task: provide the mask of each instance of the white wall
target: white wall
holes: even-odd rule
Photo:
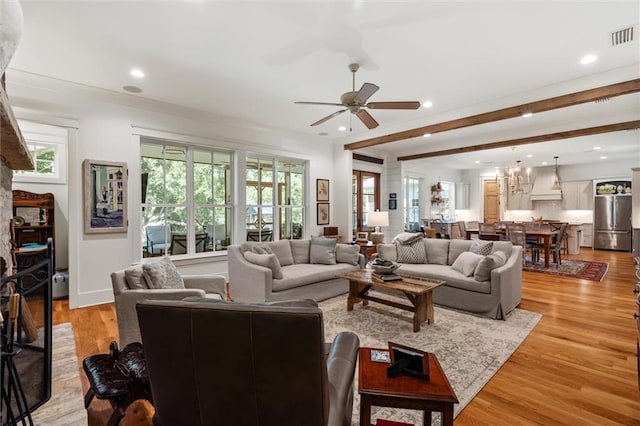
[[[193,137],[212,146],[309,160],[308,181],[308,193],[313,199],[307,216],[312,233],[317,233],[315,205],[315,178],[333,179],[333,148],[327,150],[328,141],[323,138],[278,132],[251,125],[238,125],[231,120],[184,108],[156,102],[133,96],[95,89],[12,71],[7,76],[7,90],[14,106],[33,116],[70,118],[78,121],[78,144],[69,151],[69,196],[70,307],[77,307],[113,301],[110,279],[111,272],[126,267],[140,257],[139,228],[132,219],[140,216],[140,192],[139,178],[133,173],[139,170],[139,148],[132,126],[171,134],[176,137]],[[126,162],[130,170],[128,208],[130,227],[127,233],[97,235],[83,233],[81,166],[83,159]],[[226,262],[211,261],[179,267],[187,273],[226,272]],[[332,185],[332,197],[339,197]]]

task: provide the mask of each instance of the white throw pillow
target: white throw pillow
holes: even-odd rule
[[[328,238],[312,236],[311,238],[310,253],[310,264],[327,264],[332,265],[336,264],[336,244],[337,242],[335,238]]]
[[[482,260],[484,256],[480,255],[470,252],[462,252],[457,258],[451,267],[451,269],[455,270],[463,274],[464,276],[469,277],[473,275],[478,263]]]
[[[271,269],[273,279],[282,279],[283,277],[281,266],[278,259],[276,255],[272,253],[270,254],[259,254],[248,251],[244,253],[245,259],[251,263]]]
[[[347,263],[353,265],[358,265],[360,250],[360,246],[356,244],[347,244],[338,243],[336,246],[336,262],[341,263]]]

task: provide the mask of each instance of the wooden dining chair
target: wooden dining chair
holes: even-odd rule
[[[479,223],[479,240],[491,240],[496,241],[500,239],[500,235],[496,233],[496,228],[494,223]]]
[[[558,239],[560,238],[560,233],[555,237],[554,242],[555,243],[559,241],[561,244],[561,250],[565,253],[563,254],[568,254],[568,235],[565,231],[565,233],[563,233],[562,239]],[[561,227],[564,223],[565,224],[569,225],[565,222],[549,222],[549,226],[550,226],[552,231],[560,231]]]

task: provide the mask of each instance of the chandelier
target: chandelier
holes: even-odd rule
[[[511,194],[518,193],[528,193],[528,191],[525,191],[525,187],[528,187],[530,183],[530,175],[531,169],[529,168],[526,169],[526,177],[523,173],[522,169],[520,165],[521,161],[519,160],[514,163],[513,160],[515,147],[512,147],[512,163],[510,167],[506,168],[504,174],[506,181],[508,187]]]

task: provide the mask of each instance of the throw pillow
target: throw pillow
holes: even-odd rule
[[[493,254],[498,251],[499,251],[503,252],[506,256],[508,258],[510,257],[512,250],[512,245],[510,241],[495,241],[493,245],[492,251],[492,255]]]
[[[455,270],[463,274],[464,276],[469,277],[473,276],[476,268],[478,264],[484,257],[481,255],[470,252],[464,252],[459,255],[451,267],[451,269]]]
[[[280,241],[270,242],[266,244],[271,250],[272,253],[276,255],[281,266],[286,266],[290,265],[294,263],[291,248],[288,240],[278,240]]]
[[[493,242],[484,242],[482,243],[478,242],[474,242],[470,248],[471,253],[479,254],[485,256],[491,254],[493,246]]]
[[[429,238],[425,240],[427,259],[429,264],[435,264],[446,265],[447,263],[450,240],[446,239],[437,239]]]
[[[376,249],[377,251],[377,257],[383,260],[388,260],[392,261],[397,262],[397,250],[395,244],[378,244]]]
[[[358,265],[360,251],[360,247],[356,244],[342,244],[340,243],[336,245],[336,262],[341,263],[347,263],[353,265]]]
[[[127,268],[124,270],[125,282],[129,289],[147,289],[149,288],[144,276],[143,265],[139,264]]]
[[[185,288],[183,280],[172,261],[167,257],[163,257],[162,259],[156,262],[152,262],[143,264],[143,269],[144,275],[148,288],[154,289],[165,289],[169,288],[178,289],[183,289]]]
[[[273,279],[282,279],[283,277],[281,266],[277,257],[275,254],[259,254],[251,252],[245,252],[244,255],[246,260],[251,263],[271,269]]]
[[[392,239],[392,243],[411,244],[418,240],[420,240],[424,237],[422,233],[414,233],[404,232],[399,234]]]
[[[485,256],[477,265],[474,272],[474,276],[475,280],[480,282],[487,281],[491,280],[491,272],[492,270],[502,266],[506,263],[506,256],[502,251],[497,251],[491,255]]]
[[[252,252],[258,254],[273,254],[272,249],[265,245],[255,245],[257,246],[253,246],[251,249]]]
[[[297,264],[309,264],[310,246],[310,240],[289,240],[290,244],[294,263]]]
[[[403,244],[396,240],[397,261],[401,263],[414,264],[423,264],[427,262],[427,259],[424,242],[422,238],[418,239],[410,244]]]
[[[336,264],[336,238],[326,238],[311,236],[310,253],[310,264]]]

